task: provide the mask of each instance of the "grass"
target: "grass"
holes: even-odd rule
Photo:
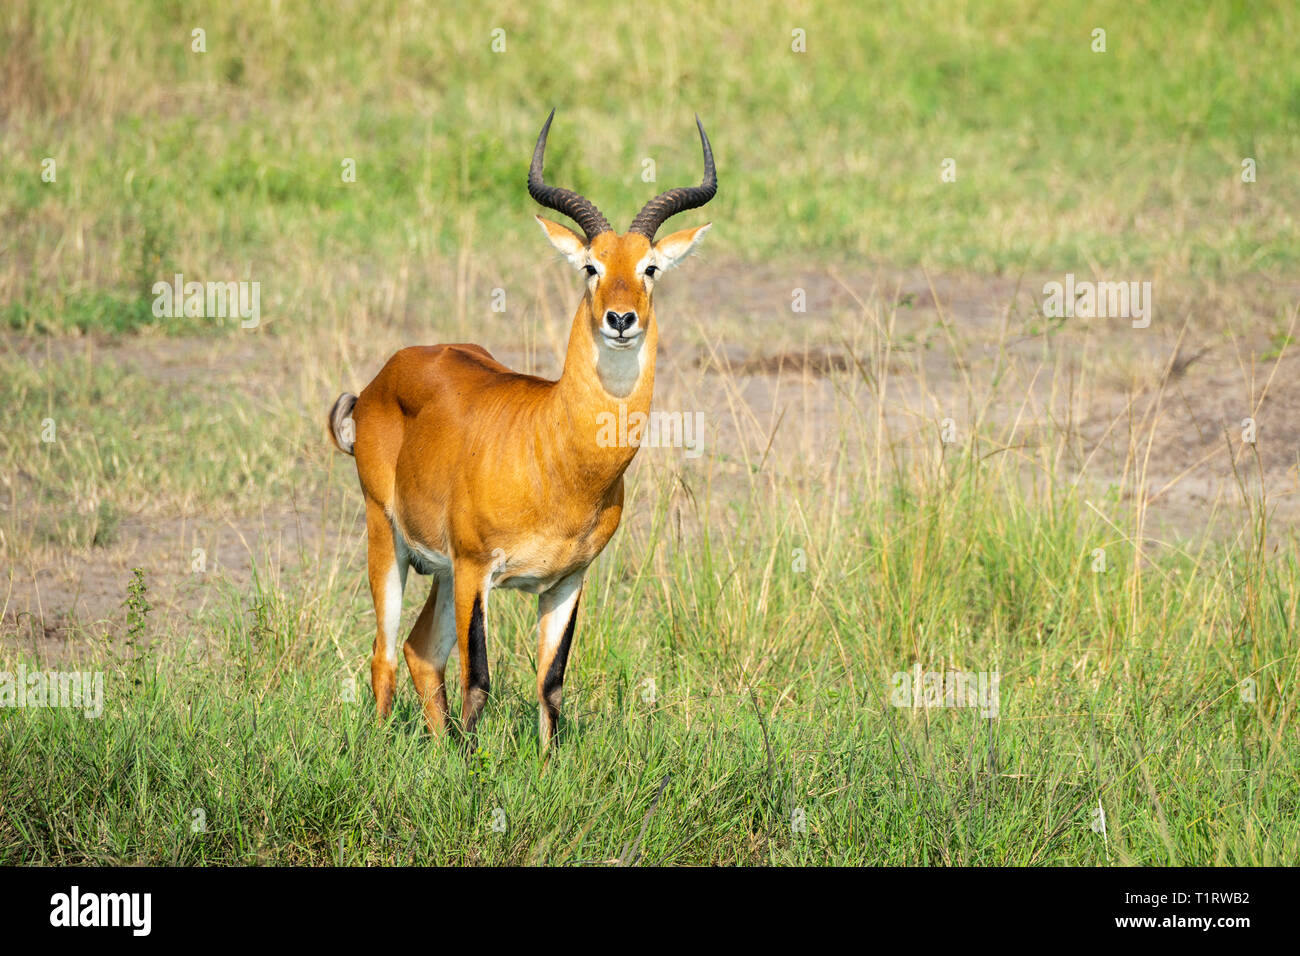
[[[97,353],[93,346],[36,363],[11,353],[4,355],[0,400],[7,404],[5,437],[0,440],[0,464],[11,501],[0,519],[0,553],[22,554],[40,546],[77,549],[103,543],[118,515],[218,508],[252,510],[267,496],[288,496],[296,485],[294,450],[318,440],[308,422],[289,413],[276,397],[230,391],[215,382],[178,387],[176,380],[163,382]]]
[[[722,187],[711,208],[714,253],[746,259],[858,261],[1010,273],[1035,269],[1218,275],[1281,271],[1296,264],[1297,146],[1300,129],[1300,78],[1274,66],[1300,57],[1296,12],[1292,4],[1200,3],[924,3],[865,15],[851,2],[796,9],[772,1],[703,14],[695,1],[657,4],[651,30],[641,9],[615,6],[599,14],[555,1],[510,11],[406,0],[350,5],[327,18],[305,2],[226,4],[219,10],[173,0],[87,4],[22,0],[0,17],[0,154],[5,268],[0,271],[0,321],[24,332],[193,331],[195,324],[157,320],[148,309],[150,284],[177,271],[199,281],[262,280],[272,318],[297,324],[329,301],[334,263],[355,263],[362,276],[421,269],[430,259],[467,257],[508,274],[538,255],[524,175],[536,131],[550,106],[560,107],[547,167],[554,179],[588,192],[622,225],[655,189],[695,180],[701,171],[690,115],[702,113],[718,153]],[[1107,52],[1093,53],[1091,32],[1107,28]],[[191,30],[206,29],[206,52],[192,52]],[[1257,161],[1257,181],[1240,181],[1245,157]],[[956,160],[957,182],[940,181],[946,158]],[[646,158],[656,161],[656,183],[641,181]],[[793,30],[805,30],[806,53],[793,52]],[[505,30],[506,49],[492,52],[492,30]],[[46,157],[57,164],[54,183],[40,177]],[[346,159],[356,161],[356,183],[342,181]]]
[[[313,4],[17,1],[0,12],[0,580],[0,677],[21,667],[103,671],[105,713],[0,706],[0,864],[621,864],[1266,865],[1300,858],[1296,619],[1300,568],[1275,449],[1289,440],[1285,363],[1294,333],[1300,115],[1297,10],[1280,3],[919,3],[867,15],[850,2],[791,7],[771,0],[707,12],[694,0],[586,11],[555,1],[514,9],[390,0],[323,13]],[[653,191],[700,175],[690,118],[698,109],[715,143],[722,186],[706,251],[729,268],[672,276],[657,294],[665,336],[657,408],[706,411],[712,430],[697,461],[643,449],[630,475],[626,522],[592,570],[571,663],[561,744],[544,766],[537,751],[531,602],[495,594],[488,609],[493,692],[473,751],[427,736],[406,676],[390,724],[376,726],[367,681],[372,622],[353,468],[324,442],[323,413],[339,390],[360,387],[393,349],[418,341],[481,341],[523,371],[554,370],[578,288],[537,236],[523,179],[538,124],[557,104],[548,175],[589,194],[622,226]],[[1066,273],[1157,282],[1160,307],[1151,331],[1045,319],[1016,277]],[[1191,530],[1161,524],[1170,486],[1214,470],[1162,455],[1172,429],[1195,461],[1203,435],[1257,413],[1267,464],[1233,437],[1225,461],[1232,495],[1199,499]],[[190,281],[260,281],[263,324],[153,316],[151,284],[180,272]],[[919,670],[999,674],[997,716],[970,707],[894,706],[895,676]],[[1006,276],[1005,317],[931,309],[915,274]],[[748,375],[728,363],[834,347],[826,374]],[[1226,362],[1180,386],[1163,348],[1192,364],[1237,355],[1246,395],[1228,395]],[[116,581],[102,617],[76,617],[83,579]],[[1211,386],[1224,409],[1174,415]],[[810,310],[791,321],[791,288],[807,285]],[[408,627],[427,585],[417,580],[405,604]],[[1090,51],[1093,27],[1107,28],[1107,53]],[[1240,181],[1242,158],[1258,160],[1258,181]],[[957,441],[940,444],[942,419],[956,419]],[[956,159],[957,182],[939,181],[943,158]],[[246,575],[222,531],[251,555]],[[193,28],[205,28],[207,53],[191,52]]]
[[[537,755],[530,601],[500,594],[488,608],[493,694],[473,753],[428,736],[405,678],[391,724],[375,726],[358,623],[369,613],[361,577],[342,559],[307,554],[298,566],[262,559],[248,589],[214,579],[215,600],[196,617],[163,626],[152,621],[143,572],[124,595],[132,640],[83,638],[81,669],[107,672],[103,718],[58,709],[0,710],[0,863],[524,864],[1287,864],[1300,850],[1294,708],[1299,659],[1292,638],[1300,592],[1294,533],[1269,527],[1269,502],[1248,481],[1242,485],[1238,538],[1161,545],[1148,539],[1136,472],[1108,491],[1054,473],[1066,446],[1046,439],[1022,454],[989,454],[1018,444],[986,431],[962,445],[885,446],[877,458],[854,459],[874,444],[873,430],[844,423],[844,451],[821,483],[750,462],[736,485],[719,456],[699,476],[653,467],[634,482],[631,510],[642,518],[620,532],[594,569],[570,671],[562,743],[546,767]],[[997,715],[970,708],[894,706],[896,673],[920,670],[999,673]],[[4,669],[41,666],[22,646],[4,656]],[[855,374],[842,387],[867,388]]]

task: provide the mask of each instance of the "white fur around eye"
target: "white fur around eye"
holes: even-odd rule
[[[649,270],[653,269],[663,271],[657,260],[656,254],[653,249],[642,258],[635,267],[636,274],[641,277],[647,289],[652,286],[657,276],[650,274]]]

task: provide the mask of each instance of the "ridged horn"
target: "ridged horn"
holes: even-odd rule
[[[529,171],[528,186],[529,193],[537,202],[570,218],[582,228],[589,242],[603,232],[611,231],[612,227],[594,203],[574,191],[561,187],[551,186],[545,183],[543,177],[543,162],[548,133],[555,113],[553,108],[538,137]]]
[[[636,216],[628,231],[641,234],[653,241],[658,228],[670,217],[684,211],[702,206],[711,200],[717,192],[717,180],[713,154],[709,141],[697,114],[696,119],[702,144],[705,169],[703,182],[698,187],[681,187],[665,191],[649,201]]]

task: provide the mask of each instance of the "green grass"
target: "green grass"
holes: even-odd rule
[[[751,493],[720,503],[701,493],[700,509],[736,527],[730,535],[677,536],[672,485],[641,487],[633,502],[655,518],[642,532],[622,531],[595,569],[570,670],[562,742],[544,769],[538,759],[528,603],[515,595],[495,596],[489,614],[493,692],[473,755],[427,735],[406,677],[390,724],[375,726],[363,650],[366,596],[317,566],[295,576],[261,573],[250,590],[225,589],[224,601],[156,644],[107,645],[81,669],[106,669],[106,711],[100,720],[61,710],[0,710],[0,863],[605,864],[620,860],[660,864],[1289,864],[1300,852],[1294,715],[1298,656],[1292,639],[1300,585],[1293,539],[1280,554],[1253,546],[1151,549],[1141,557],[1125,541],[1140,516],[1119,499],[1027,490],[1013,469],[970,449],[951,453],[941,472],[904,469],[848,498],[804,490],[795,509],[772,508],[767,480],[755,477]],[[891,674],[921,668],[1000,672],[1000,712],[988,720],[972,709],[892,707]],[[128,599],[133,630],[150,631],[147,593]],[[1106,549],[1108,571],[1092,571],[1095,547]],[[1105,809],[1106,837],[1093,830],[1096,806]],[[1243,679],[1258,682],[1254,701],[1242,699]],[[496,810],[504,811],[505,832],[492,830]]]
[[[302,484],[300,456],[319,449],[319,424],[287,410],[282,396],[255,393],[215,375],[206,382],[192,370],[204,353],[197,349],[169,382],[85,349],[82,353],[34,361],[7,354],[0,363],[6,373],[0,377],[0,471],[24,506],[7,508],[0,517],[0,554],[14,556],[42,543],[65,550],[109,543],[121,514],[185,512],[203,508],[254,513],[269,500],[286,498]]]
[[[1206,507],[1203,535],[1156,532],[1146,454],[1170,419],[1129,409],[1127,461],[1085,447],[1073,409],[1107,418],[1109,377],[1174,402],[1179,387],[1126,329],[1058,344],[1036,309],[994,341],[990,325],[958,328],[965,304],[920,329],[885,287],[862,295],[864,265],[982,273],[1082,272],[1160,281],[1167,338],[1186,314],[1253,359],[1247,326],[1268,318],[1268,357],[1286,352],[1293,307],[1277,301],[1299,261],[1300,17],[1289,3],[920,3],[868,12],[846,0],[797,9],[773,0],[713,9],[691,0],[596,10],[551,0],[524,8],[386,0],[330,10],[312,3],[16,0],[0,16],[0,586],[40,601],[0,606],[0,673],[41,666],[105,672],[105,714],[0,707],[0,863],[1080,864],[1292,864],[1300,855],[1296,621],[1300,576],[1295,529],[1272,523],[1255,462],[1231,446],[1239,499]],[[535,133],[555,105],[548,176],[590,194],[621,227],[653,192],[700,176],[691,115],[701,113],[717,151],[721,183],[707,249],[738,285],[756,265],[773,304],[682,284],[663,295],[677,380],[664,375],[666,407],[706,408],[721,437],[694,465],[642,453],[630,476],[626,522],[592,570],[569,674],[562,742],[544,767],[537,752],[531,601],[495,594],[488,611],[493,690],[474,752],[428,737],[404,674],[392,722],[376,727],[367,681],[372,627],[354,474],[322,436],[324,409],[406,341],[476,340],[534,358],[564,340],[547,283],[568,283],[533,225],[524,179]],[[684,364],[716,349],[795,350],[832,342],[863,363],[818,382],[760,382]],[[151,285],[180,271],[190,281],[260,281],[263,325],[153,316]],[[999,673],[999,713],[892,705],[892,675],[913,669]],[[846,289],[860,311],[834,303],[792,324],[785,278],[827,265],[856,270]],[[119,612],[77,622],[68,613],[92,567],[125,567]],[[231,547],[191,574],[188,554],[222,529],[259,557],[247,583]],[[971,419],[969,444],[939,448],[935,417]],[[485,324],[487,291],[508,286],[512,311]],[[1043,339],[1038,367],[1008,342],[1023,333]],[[409,623],[427,585],[417,580],[405,603]],[[1107,28],[1108,53],[1088,49],[1095,26]],[[1258,182],[1240,182],[1242,158],[1258,160]],[[207,53],[189,51],[194,27],[207,30]],[[939,181],[943,158],[957,160],[957,182]],[[641,182],[642,159],[657,161],[658,182]],[[807,31],[807,53],[791,52],[792,29]],[[492,28],[506,29],[507,51],[491,52]],[[341,181],[343,159],[357,160],[357,183]],[[1051,379],[1050,401],[1025,383]]]
[[[544,256],[523,182],[534,136],[549,107],[560,107],[547,165],[553,179],[590,193],[621,228],[655,189],[697,180],[701,169],[690,116],[703,115],[718,153],[722,191],[711,207],[711,253],[751,260],[872,260],[890,265],[999,271],[1080,269],[1221,275],[1278,271],[1296,265],[1300,75],[1282,65],[1300,60],[1300,21],[1290,3],[949,3],[936,0],[868,13],[848,1],[797,11],[773,0],[707,12],[694,0],[595,11],[554,1],[511,10],[401,0],[348,6],[327,16],[307,2],[206,5],[172,1],[84,3],[20,0],[1,17],[0,249],[12,265],[0,276],[0,322],[25,331],[124,331],[160,325],[140,306],[149,282],[179,271],[196,280],[259,278],[293,318],[328,300],[336,263],[356,264],[363,276],[464,253],[509,271]],[[205,28],[207,53],[190,52],[190,31]],[[1245,157],[1258,161],[1258,182],[1239,181]],[[1107,29],[1107,53],[1092,52],[1091,30]],[[657,161],[658,183],[640,181],[644,158]],[[357,183],[342,182],[343,159],[357,160]],[[45,157],[57,161],[57,182],[40,181]],[[940,182],[940,163],[957,162],[957,182]],[[795,28],[806,31],[807,52],[790,49]],[[505,52],[490,49],[494,28],[506,30]]]

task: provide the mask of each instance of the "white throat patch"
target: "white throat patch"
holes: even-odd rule
[[[597,336],[598,340],[594,345],[594,359],[598,376],[606,392],[615,397],[625,398],[634,390],[645,368],[646,358],[646,336],[642,333],[635,348],[617,349],[606,344],[601,336]]]

